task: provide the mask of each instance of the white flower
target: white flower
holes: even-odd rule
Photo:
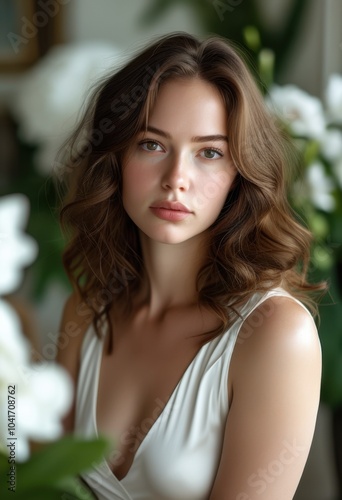
[[[325,119],[322,104],[319,99],[308,94],[294,85],[287,85],[282,87],[274,85],[271,89],[269,96],[266,101],[271,109],[280,115],[280,118],[284,120],[289,126],[294,135],[298,136],[302,136],[315,139],[319,139],[325,131]]]
[[[11,109],[19,124],[19,132],[24,141],[39,145],[36,161],[37,166],[42,173],[46,174],[50,173],[57,152],[75,126],[86,97],[91,86],[109,70],[113,71],[123,60],[123,55],[114,45],[103,43],[86,43],[84,44],[62,45],[53,47],[45,57],[30,70],[26,73],[11,105]]]
[[[326,212],[330,212],[334,210],[335,206],[335,200],[332,194],[332,192],[335,186],[331,178],[327,176],[324,170],[324,166],[320,162],[316,161],[309,165],[306,171],[306,179],[309,189],[309,196],[314,206]]]
[[[328,160],[333,162],[342,159],[342,132],[337,129],[332,129],[330,128],[325,131],[320,140],[321,150],[323,156]]]
[[[0,299],[0,439],[0,450],[7,454],[7,445],[15,437],[15,457],[17,461],[22,461],[27,459],[29,455],[29,440],[43,441],[55,439],[61,435],[62,431],[60,420],[70,406],[72,398],[72,386],[69,376],[61,367],[51,363],[34,364],[30,362],[30,346],[20,330],[20,323],[13,309],[4,301]],[[15,393],[11,395],[8,390],[9,386],[15,386]],[[14,402],[14,407],[9,405]],[[9,408],[12,413],[8,413]]]
[[[20,194],[16,195],[11,195],[0,198],[0,260],[1,264],[0,283],[0,295],[10,293],[18,287],[22,276],[22,272],[21,268],[31,263],[35,258],[37,254],[37,244],[31,237],[21,231],[27,221],[29,205],[26,197]]]
[[[20,331],[21,327],[20,322],[15,312],[9,304],[0,298],[0,326],[1,330],[0,339],[0,355],[1,359],[0,368],[0,380],[2,381],[6,378],[10,380],[15,378],[17,374],[17,366],[27,364],[29,361],[29,345],[27,340],[21,335]]]
[[[19,403],[18,412],[18,430],[20,438],[25,439],[25,436],[37,441],[53,440],[59,437],[63,432],[61,420],[69,408],[72,400],[72,384],[67,372],[58,365],[54,363],[43,363],[41,364],[32,364],[28,366],[22,366],[20,372],[21,378],[18,383],[18,399]]]
[[[62,432],[61,419],[69,407],[72,399],[72,386],[69,376],[61,367],[50,363],[34,364],[30,361],[30,345],[21,331],[21,324],[15,312],[9,304],[0,298],[0,451],[7,454],[10,450],[7,445],[14,443],[15,461],[27,460],[29,453],[29,440],[49,440],[57,438]],[[21,267],[32,262],[37,252],[37,245],[32,238],[21,232],[27,218],[28,210],[28,200],[22,195],[11,195],[0,199],[0,233],[1,237],[0,254],[1,269],[0,278],[0,295],[14,291],[19,284],[21,277]],[[15,387],[15,394],[13,391],[10,387]]]
[[[331,120],[337,123],[342,123],[342,76],[337,74],[332,74],[329,79],[329,81],[326,90],[326,98],[327,110]]]

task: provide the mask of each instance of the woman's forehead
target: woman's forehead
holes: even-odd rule
[[[146,125],[152,127],[162,130],[166,132],[170,129],[178,128],[186,132],[191,131],[194,136],[217,134],[227,135],[227,115],[225,103],[220,93],[216,87],[210,83],[198,78],[190,79],[178,79],[165,82],[160,88],[153,105],[149,113]]]

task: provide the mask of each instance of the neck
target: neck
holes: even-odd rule
[[[143,234],[140,234],[143,257],[146,273],[146,281],[143,288],[143,301],[148,308],[148,312],[149,317],[154,318],[162,316],[165,311],[173,307],[192,306],[197,303],[198,297],[198,293],[196,290],[196,280],[199,269],[203,265],[206,253],[206,246],[202,238],[196,237],[182,243],[170,245],[153,241]]]

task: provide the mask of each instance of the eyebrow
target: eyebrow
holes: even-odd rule
[[[228,143],[228,138],[226,135],[218,134],[212,134],[214,135],[198,136],[192,137],[191,140],[193,142],[198,142],[217,141],[224,141]],[[142,130],[142,132],[147,131],[155,133],[167,139],[171,139],[171,135],[168,133],[162,130],[152,126],[147,126],[146,130]]]

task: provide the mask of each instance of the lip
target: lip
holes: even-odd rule
[[[163,220],[172,222],[176,222],[181,221],[189,216],[192,212],[184,205],[179,202],[174,201],[170,201],[164,200],[166,201],[155,202],[150,208],[154,215]]]
[[[154,203],[150,208],[158,208],[176,211],[188,213],[191,213],[190,209],[184,205],[177,201],[172,201],[164,200],[166,201],[162,201]]]

